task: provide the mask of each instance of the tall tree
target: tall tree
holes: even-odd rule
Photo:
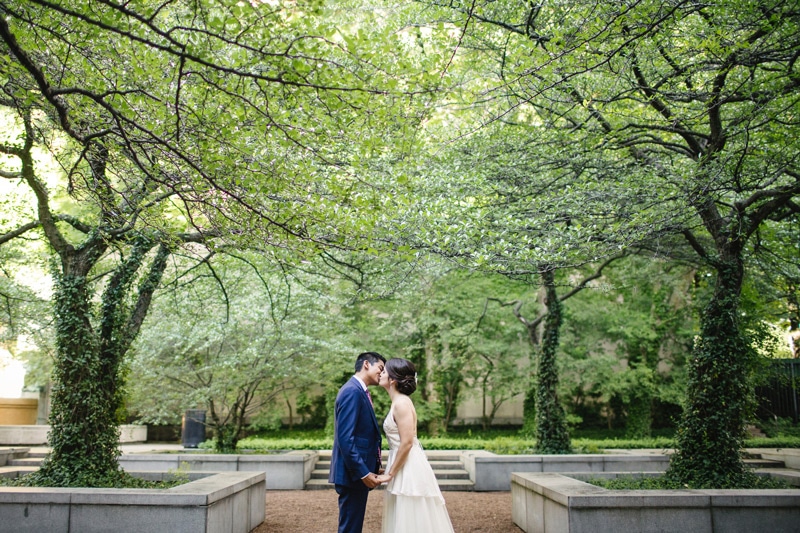
[[[541,170],[554,169],[577,178],[562,201],[611,220],[604,245],[653,239],[655,235],[679,232],[716,276],[715,291],[703,313],[700,336],[691,359],[686,404],[669,475],[692,487],[728,487],[750,479],[741,457],[752,350],[737,321],[747,245],[766,220],[780,221],[799,209],[796,200],[800,190],[797,110],[800,87],[796,61],[800,47],[800,15],[795,2],[786,0],[698,2],[645,0],[621,3],[588,1],[567,3],[501,4],[493,2],[446,2],[448,12],[462,14],[453,24],[463,30],[463,54],[483,52],[492,59],[497,83],[487,90],[487,77],[481,78],[482,123],[501,121],[519,147],[519,138]],[[562,208],[537,202],[537,206],[557,218]],[[600,209],[604,200],[613,197],[615,209]],[[561,186],[552,178],[550,186]]]
[[[384,65],[402,58],[408,66],[417,56],[405,54],[406,42],[373,11],[343,10],[333,21],[323,4],[142,1],[135,3],[1,0],[0,5],[1,105],[15,115],[15,135],[0,142],[2,178],[15,181],[32,206],[25,217],[2,221],[0,244],[24,235],[40,235],[58,258],[53,273],[57,351],[50,440],[52,451],[37,474],[40,484],[91,485],[114,483],[119,479],[116,414],[121,404],[122,361],[141,326],[172,254],[179,252],[207,258],[222,243],[259,247],[274,262],[298,260],[323,248],[352,246],[369,234],[381,193],[365,186],[351,165],[367,158],[406,127],[405,119],[417,118],[406,96],[386,90],[409,81],[390,76]],[[38,154],[47,153],[64,172],[53,180]]]

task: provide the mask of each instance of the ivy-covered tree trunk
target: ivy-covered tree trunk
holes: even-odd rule
[[[57,356],[55,360],[51,404],[49,443],[52,449],[37,475],[40,483],[62,486],[98,486],[118,470],[118,426],[115,416],[117,411],[116,376],[109,376],[103,369],[108,365],[99,356],[99,341],[91,325],[91,293],[87,287],[87,279],[84,275],[64,274],[58,279],[55,292]]]
[[[536,390],[535,386],[529,386],[529,387],[525,394],[523,401],[523,423],[521,433],[526,436],[534,437],[536,430]],[[531,376],[531,383],[535,383],[535,376]]]
[[[632,396],[627,406],[627,413],[625,433],[626,437],[632,439],[639,439],[651,437],[652,415],[652,407],[653,397],[647,390],[643,390],[633,395]]]
[[[749,482],[753,474],[747,471],[742,459],[741,452],[745,435],[745,421],[751,390],[748,377],[753,359],[753,351],[739,328],[737,317],[743,274],[743,266],[740,256],[733,254],[717,266],[717,276],[714,294],[704,311],[701,321],[701,333],[689,363],[686,403],[677,436],[677,451],[672,459],[667,475],[692,488],[723,488],[740,486]]]
[[[62,249],[62,272],[56,276],[55,295],[56,347],[51,405],[49,443],[51,450],[40,469],[32,478],[37,485],[94,487],[116,485],[124,475],[118,466],[119,448],[119,413],[123,405],[121,363],[140,326],[151,298],[165,268],[168,251],[166,247],[161,247],[137,293],[136,305],[126,306],[132,285],[147,253],[155,244],[147,239],[140,239],[110,277],[102,298],[98,327],[92,325],[96,314],[88,274],[106,247],[102,240],[93,233],[81,249]]]
[[[548,447],[554,450],[546,453],[569,453],[571,449],[565,415],[557,397],[558,373],[556,362],[556,355],[560,340],[560,328],[563,321],[561,302],[575,295],[588,286],[590,281],[600,278],[605,267],[625,255],[621,254],[609,258],[601,264],[592,274],[585,278],[562,297],[558,296],[555,284],[555,271],[550,269],[546,265],[540,269],[545,290],[544,305],[547,311],[534,320],[529,320],[522,316],[520,309],[523,302],[517,301],[505,305],[514,305],[514,315],[525,325],[531,347],[532,367],[536,368],[536,374],[531,376],[530,385],[524,396],[522,435],[537,437],[540,433],[540,421],[544,421],[548,428],[541,430],[547,435]],[[539,334],[539,327],[544,320],[544,329],[541,340]],[[548,374],[543,381],[538,378],[542,371]],[[540,413],[541,408],[549,409],[549,413]]]
[[[558,383],[558,370],[556,362],[556,355],[559,344],[560,328],[563,320],[561,303],[558,297],[555,285],[553,270],[544,269],[542,273],[544,287],[546,292],[545,303],[547,310],[542,337],[542,348],[538,361],[536,391],[536,449],[538,453],[551,454],[571,453],[571,445],[564,411],[558,399],[557,389]]]

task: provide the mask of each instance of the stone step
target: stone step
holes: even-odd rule
[[[454,479],[469,479],[469,473],[465,470],[448,469],[444,470],[436,470],[435,468],[434,473],[437,479],[437,480]],[[314,469],[311,474],[311,479],[323,479],[327,480],[329,476],[329,470],[321,469]]]
[[[449,460],[446,461],[442,460],[430,460],[429,458],[428,462],[434,470],[444,470],[453,469],[458,470],[463,469],[463,465],[461,461]],[[330,460],[317,460],[314,468],[321,470],[330,470]],[[384,465],[385,465],[389,458],[384,459]]]
[[[25,466],[35,467],[40,466],[44,458],[34,457],[25,457],[27,458],[14,459],[8,460],[8,465],[10,466],[27,467]]]
[[[441,491],[474,491],[474,483],[467,479],[466,480],[458,479],[443,479],[438,482]],[[334,486],[326,481],[328,479],[310,479],[305,486],[305,490],[333,490]],[[380,486],[375,490],[383,490],[385,486]]]
[[[319,479],[323,479],[327,480],[329,476],[329,471],[327,470],[313,470],[310,479],[313,480]]]
[[[459,480],[456,479],[452,480],[439,480],[439,487],[441,491],[474,491],[474,483],[469,480]]]
[[[309,479],[305,484],[305,490],[321,490],[334,489],[334,486],[327,481],[327,478],[323,479],[316,479],[312,477],[312,479]]]
[[[774,469],[785,468],[785,464],[783,461],[766,459],[758,458],[745,458],[743,461],[746,465],[752,468],[761,468]]]
[[[427,460],[431,466],[434,470],[445,470],[452,469],[459,470],[463,469],[463,464],[460,459],[456,461],[434,460]]]
[[[28,451],[26,455],[27,458],[43,458],[47,456],[48,452],[44,451]]]
[[[461,452],[455,451],[445,451],[434,450],[425,453],[428,461],[433,469],[441,490],[474,490],[474,485],[469,479],[469,473],[464,469]],[[333,489],[332,485],[327,482],[329,475],[331,459],[331,454],[330,450],[319,451],[315,467],[311,474],[311,478],[306,484],[306,490]],[[388,452],[384,450],[382,457],[385,465],[388,461]]]
[[[424,450],[427,457],[431,460],[460,461],[462,456],[461,450]],[[331,456],[331,450],[317,450],[319,460],[330,460]],[[382,459],[388,459],[388,450],[384,449],[382,452]],[[386,444],[384,441],[384,447]]]
[[[4,466],[0,468],[0,477],[15,478],[20,476],[25,475],[38,470],[38,467],[26,466],[19,466],[15,467],[11,466]]]
[[[434,473],[438,481],[439,480],[455,480],[464,479],[469,480],[469,474],[466,470],[460,469],[461,470],[454,469],[440,470],[434,469]]]

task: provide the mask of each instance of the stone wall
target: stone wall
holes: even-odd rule
[[[791,489],[773,490],[607,490],[564,475],[553,473],[513,473],[512,478],[512,516],[514,523],[527,533],[587,533],[633,531],[640,533],[745,533],[762,532],[779,533],[800,531],[800,491]]]
[[[263,472],[227,472],[212,475],[169,489],[88,489],[0,487],[0,533],[65,533],[74,532],[89,533],[113,531],[117,533],[140,533],[144,531],[167,531],[171,533],[249,533],[265,520],[265,480]]]
[[[25,445],[26,446],[43,446],[47,444],[47,435],[50,429],[50,425],[7,425],[5,426],[0,426],[0,445],[13,446]],[[147,427],[143,425],[122,425],[120,428],[120,443],[128,443],[143,442],[147,441]]]

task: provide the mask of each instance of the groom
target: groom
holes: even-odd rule
[[[386,361],[383,356],[375,352],[366,352],[359,355],[355,364],[355,375],[341,387],[335,401],[334,436],[329,482],[334,484],[338,494],[339,514],[338,533],[361,533],[364,519],[369,491],[379,485],[377,475],[381,470],[380,454],[381,434],[367,387],[378,383]]]

